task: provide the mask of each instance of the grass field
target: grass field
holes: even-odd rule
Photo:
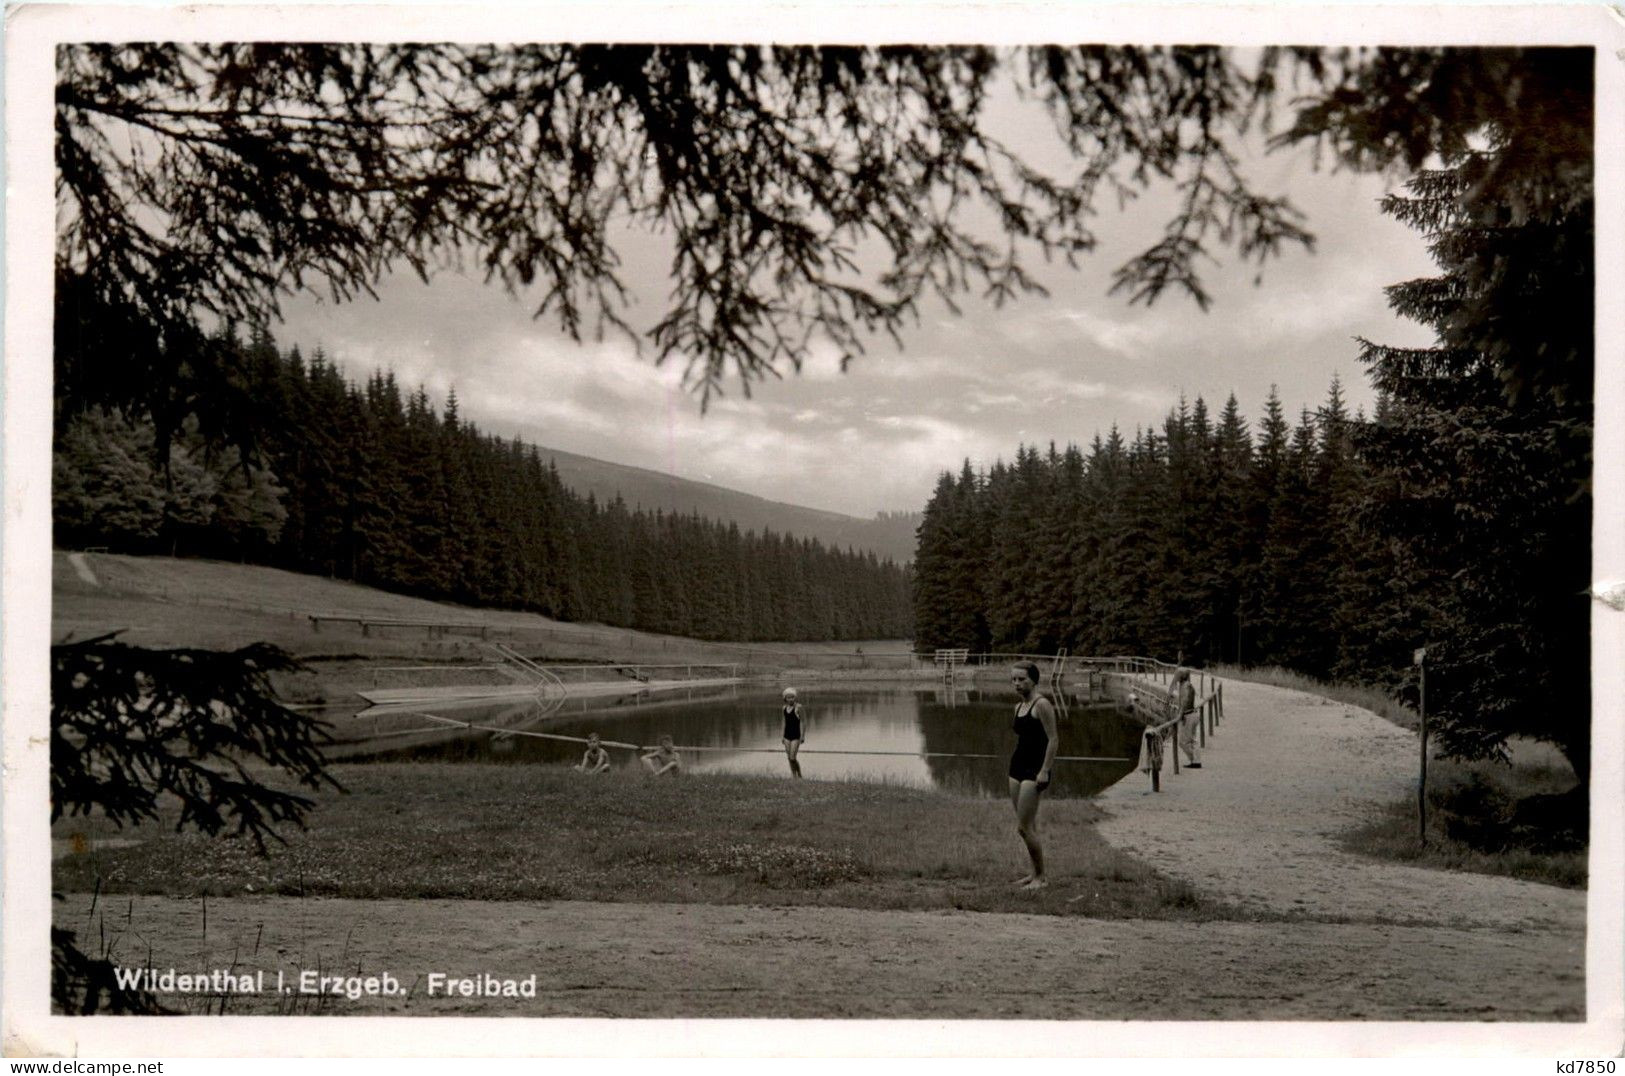
[[[908,640],[719,643],[584,623],[559,622],[533,613],[467,607],[385,592],[353,583],[258,566],[213,561],[98,553],[78,555],[96,581],[83,579],[63,551],[53,557],[52,640],[60,642],[118,632],[123,642],[141,646],[231,649],[261,641],[275,644],[306,663],[307,673],[274,678],[283,699],[300,704],[353,701],[355,690],[380,683],[374,671],[381,666],[468,665],[491,661],[486,643],[498,640],[545,664],[598,663],[633,665],[686,663],[729,664],[745,674],[854,675],[907,665]],[[433,633],[423,626],[338,623],[311,624],[311,613],[435,622],[455,626]]]
[[[99,821],[64,818],[52,830],[59,851],[52,882],[57,891],[223,896],[246,893],[354,897],[451,897],[498,900],[566,899],[1034,912],[1116,918],[1213,918],[1226,912],[1100,841],[1092,825],[1100,810],[1084,799],[1046,802],[1041,818],[1052,886],[1036,894],[1014,891],[1008,883],[1027,869],[1010,805],[1003,801],[876,784],[800,781],[763,777],[698,774],[663,780],[627,770],[590,778],[561,766],[438,763],[337,766],[332,771],[348,792],[323,794],[306,832],[289,831],[287,843],[259,856],[250,841],[174,833],[161,824],[118,833]]]
[[[853,654],[859,648],[873,657],[908,653],[908,640],[853,640],[834,642],[765,641],[743,644],[704,641],[589,623],[563,622],[528,612],[470,607],[392,593],[344,581],[259,566],[215,561],[101,553],[79,554],[97,582],[82,580],[62,550],[53,554],[53,638],[78,637],[124,628],[129,642],[147,646],[236,647],[250,641],[270,641],[303,658],[457,657],[480,653],[481,629],[489,636],[522,645],[527,652],[569,659],[656,663],[663,660],[748,661],[754,655],[819,661]],[[310,614],[431,621],[455,626],[433,637],[419,626],[371,626],[365,635],[356,623],[327,624],[314,630]]]

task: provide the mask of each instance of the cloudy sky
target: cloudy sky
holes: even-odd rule
[[[1209,267],[1206,280],[1216,302],[1205,314],[1184,296],[1168,294],[1150,309],[1107,294],[1112,269],[1160,236],[1170,196],[1154,191],[1122,213],[1106,207],[1096,222],[1101,246],[1075,270],[1037,265],[1050,296],[1028,296],[999,309],[970,296],[958,316],[930,303],[898,347],[882,336],[842,375],[832,353],[777,382],[758,383],[746,400],[735,382],[702,415],[698,397],[683,388],[680,364],[657,367],[623,338],[574,344],[549,321],[531,319],[535,303],[475,280],[444,274],[426,285],[407,275],[389,282],[378,299],[337,306],[303,298],[288,304],[279,342],[321,348],[357,380],[379,367],[393,369],[404,386],[424,385],[438,405],[454,387],[462,414],[489,433],[708,482],[782,501],[863,516],[922,507],[941,471],[1011,457],[1020,444],[1086,443],[1115,425],[1126,432],[1159,422],[1180,398],[1203,397],[1216,412],[1232,392],[1255,425],[1271,385],[1277,385],[1289,415],[1322,402],[1335,375],[1354,407],[1372,401],[1353,338],[1361,336],[1391,343],[1427,343],[1427,333],[1387,312],[1382,286],[1433,271],[1419,236],[1379,213],[1377,201],[1389,186],[1383,178],[1316,171],[1305,153],[1256,154],[1248,167],[1261,191],[1287,194],[1305,213],[1318,241],[1315,252],[1294,251],[1258,270],[1231,259]],[[667,296],[663,247],[653,238],[631,234],[621,248],[636,301],[632,318],[652,318]]]

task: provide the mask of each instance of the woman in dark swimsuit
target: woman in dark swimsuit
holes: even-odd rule
[[[801,712],[797,703],[797,691],[793,688],[786,688],[782,696],[784,705],[782,711],[784,725],[782,743],[786,752],[791,772],[798,778],[802,776],[797,756],[800,747],[804,741],[804,730]]]
[[[1029,891],[1045,886],[1043,852],[1040,844],[1037,814],[1041,794],[1049,786],[1058,743],[1054,711],[1050,702],[1038,692],[1039,671],[1032,662],[1013,665],[1011,674],[1013,686],[1021,701],[1017,704],[1012,728],[1018,737],[1008,773],[1011,801],[1017,817],[1018,832],[1026,846],[1032,865],[1031,872],[1013,883]]]

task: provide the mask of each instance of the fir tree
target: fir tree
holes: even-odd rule
[[[1380,480],[1373,488],[1372,517],[1415,555],[1397,603],[1429,643],[1428,704],[1444,750],[1461,757],[1501,756],[1508,736],[1525,734],[1560,746],[1585,785],[1590,766],[1589,615],[1592,268],[1592,205],[1590,168],[1553,169],[1519,188],[1539,201],[1529,204],[1510,198],[1496,170],[1530,165],[1508,161],[1509,145],[1501,138],[1486,152],[1463,150],[1445,168],[1420,173],[1385,208],[1426,234],[1441,276],[1395,285],[1389,292],[1393,309],[1436,330],[1437,347],[1414,349],[1365,344],[1363,354],[1383,399],[1383,419],[1372,428],[1367,448]]]

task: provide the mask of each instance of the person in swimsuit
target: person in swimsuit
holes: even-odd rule
[[[646,750],[641,759],[643,766],[652,774],[657,776],[669,773],[675,776],[681,773],[682,769],[681,757],[674,747],[672,738],[668,735],[661,737],[657,748]]]
[[[591,732],[588,739],[587,748],[580,763],[575,766],[575,770],[591,775],[607,771],[610,767],[610,760],[607,750],[602,747],[599,734]]]
[[[1051,702],[1038,692],[1039,672],[1036,664],[1025,662],[1011,666],[1012,685],[1019,697],[1012,728],[1018,738],[1008,772],[1011,801],[1017,817],[1018,833],[1026,846],[1031,862],[1031,872],[1012,883],[1025,889],[1036,890],[1045,886],[1043,853],[1040,841],[1037,815],[1040,798],[1051,782],[1052,768],[1058,745],[1055,716]]]
[[[782,742],[792,774],[799,779],[803,775],[796,755],[804,742],[805,730],[802,715],[797,702],[797,691],[793,688],[786,688],[783,693],[783,731]]]

